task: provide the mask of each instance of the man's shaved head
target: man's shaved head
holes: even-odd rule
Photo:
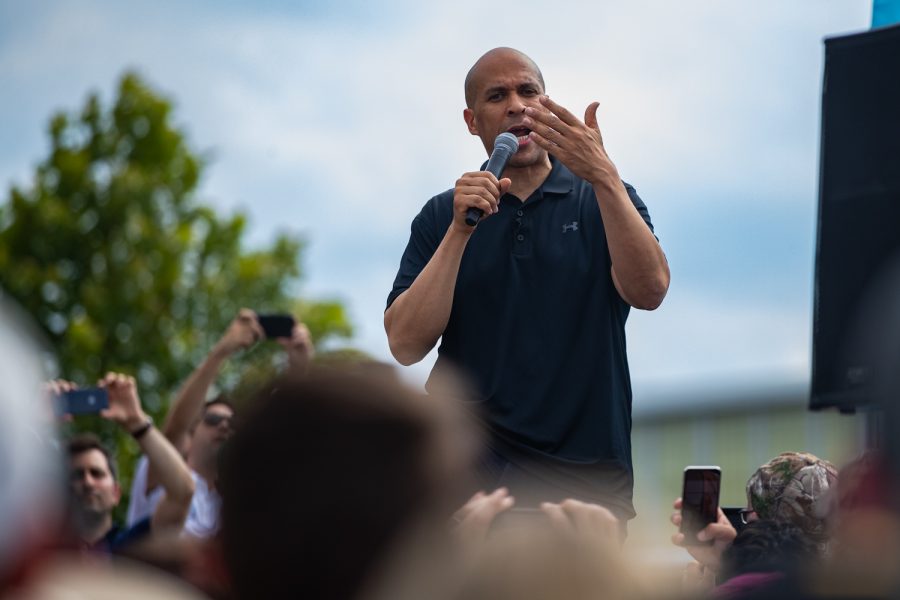
[[[495,59],[512,56],[522,59],[531,65],[538,80],[542,88],[546,89],[541,71],[535,62],[529,57],[520,51],[512,48],[504,47],[499,47],[491,50],[481,56],[469,70],[465,79],[465,98],[467,107],[471,109],[474,103],[477,90],[479,68],[484,64]]]

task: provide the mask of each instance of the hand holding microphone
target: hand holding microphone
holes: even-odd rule
[[[506,167],[510,159],[518,150],[518,140],[514,134],[507,132],[499,134],[495,141],[493,150],[486,166],[485,171],[492,173],[498,180]],[[471,207],[467,210],[465,221],[467,225],[474,227],[483,215],[483,211],[479,208]]]

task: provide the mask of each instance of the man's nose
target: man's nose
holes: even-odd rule
[[[509,101],[507,109],[508,115],[513,115],[523,113],[526,105],[522,97],[515,93],[511,93],[509,97]]]

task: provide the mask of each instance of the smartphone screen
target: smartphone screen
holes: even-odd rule
[[[716,466],[692,466],[685,469],[682,499],[682,520],[680,532],[685,536],[684,543],[690,545],[702,545],[706,543],[697,540],[696,534],[708,524],[716,521],[719,498],[721,478],[721,469]]]
[[[281,338],[291,338],[295,323],[294,319],[291,315],[281,314],[259,314],[257,319],[265,334],[268,339]]]
[[[56,397],[56,405],[58,414],[69,414],[74,415],[91,414],[95,414],[109,407],[107,390],[100,388],[83,388],[62,393]]]

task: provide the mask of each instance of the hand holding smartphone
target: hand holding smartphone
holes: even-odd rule
[[[684,535],[684,545],[706,545],[712,542],[702,542],[697,539],[697,533],[703,529],[709,524],[717,521],[721,481],[721,469],[717,466],[687,466],[684,471],[684,479],[682,497],[681,522],[680,532]]]

